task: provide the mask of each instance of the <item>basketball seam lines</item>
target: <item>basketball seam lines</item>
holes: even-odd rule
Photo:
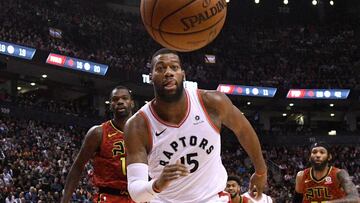
[[[192,1],[186,4],[182,7],[177,9],[166,16],[160,21],[159,25],[159,29],[160,31],[158,31],[161,38],[164,42],[174,47],[174,48],[181,49],[180,47],[175,46],[170,43],[163,37],[162,33],[160,29],[162,24],[164,20],[176,13],[184,8],[185,8],[195,2],[196,2],[196,0],[192,0]],[[187,49],[183,49],[184,50],[189,50]]]
[[[225,13],[216,23],[204,29],[196,31],[185,33],[174,32],[170,32],[164,31],[160,29],[158,29],[151,27],[153,30],[167,34],[180,35],[185,35],[197,33],[205,31],[213,27],[219,23],[226,15]]]
[[[142,21],[145,26],[145,29],[147,24],[146,21],[146,2],[145,0],[143,4],[140,4],[140,12],[142,19]]]
[[[223,17],[214,24],[206,29],[205,30],[193,32],[184,34],[185,33],[171,33],[169,34],[180,35],[185,35],[201,32],[212,28],[222,21],[225,17],[226,15],[223,16]],[[162,33],[168,34],[166,32],[162,32],[161,30],[159,31],[158,31],[161,37],[164,41],[165,42],[175,48],[189,51],[190,50],[192,49],[187,49],[176,46],[175,46],[171,43],[168,42],[162,35]],[[209,43],[215,39],[216,38],[212,39]]]
[[[152,26],[153,22],[154,11],[157,5],[158,1],[159,0],[156,0],[152,9],[151,18],[150,24],[150,28],[154,27]],[[155,40],[156,40],[156,36],[153,29],[151,31]]]
[[[182,35],[186,35],[190,34],[199,33],[208,30],[212,28],[218,24],[226,17],[226,13],[214,24],[209,27],[206,28],[198,31],[186,33],[169,32],[163,31],[161,30],[161,26],[166,19],[171,16],[175,13],[179,11],[196,2],[196,0],[193,0],[186,4],[182,7],[177,9],[169,14],[163,18],[162,19],[159,24],[159,29],[154,28],[152,25],[153,25],[153,21],[154,11],[157,6],[158,0],[156,0],[152,9],[150,25],[151,31],[155,40],[157,38],[154,32],[155,31],[157,31],[158,32],[161,39],[167,44],[177,49],[187,50],[187,51],[192,49],[188,49],[177,47],[179,46],[174,46],[173,44],[168,42],[164,37],[163,34]],[[145,6],[145,4],[146,0],[144,0],[144,15],[146,11]],[[147,24],[144,20],[144,24],[147,25]],[[211,40],[212,41],[215,39]]]

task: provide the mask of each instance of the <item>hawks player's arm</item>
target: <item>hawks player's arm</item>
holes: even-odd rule
[[[341,186],[346,194],[346,196],[340,199],[329,201],[332,203],[359,203],[360,201],[359,195],[357,189],[355,185],[352,181],[347,171],[342,169],[337,173],[337,178],[340,183]]]
[[[204,105],[210,117],[215,125],[219,127],[223,124],[233,131],[237,137],[238,140],[249,156],[254,166],[256,173],[251,176],[250,183],[250,192],[251,196],[255,196],[255,190],[257,191],[256,196],[261,195],[266,183],[267,175],[267,169],[266,164],[263,157],[261,147],[257,135],[255,131],[249,122],[239,109],[233,105],[230,99],[223,93],[217,91],[205,90],[199,90],[199,93],[202,99]]]
[[[80,179],[86,163],[88,162],[99,149],[102,139],[102,130],[101,126],[93,126],[87,133],[85,137],[80,150],[67,176],[65,185],[64,190],[64,194],[61,203],[68,203],[70,200],[72,194]]]
[[[304,171],[299,171],[297,174],[295,182],[295,193],[293,198],[293,202],[296,203],[301,203],[303,199],[304,189],[304,185],[302,179],[303,181]]]

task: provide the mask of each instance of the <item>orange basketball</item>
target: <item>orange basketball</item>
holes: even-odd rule
[[[214,40],[221,30],[225,22],[227,11],[227,5],[226,0],[141,0],[141,5],[140,9],[142,20],[148,32],[152,37],[152,38],[163,46],[173,50],[187,52],[202,48]]]

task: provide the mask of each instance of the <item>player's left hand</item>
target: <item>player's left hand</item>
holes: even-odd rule
[[[261,175],[257,175],[256,173],[252,174],[251,178],[250,179],[249,192],[250,196],[256,199],[258,199],[261,195],[262,194],[266,184],[267,178],[267,172]]]

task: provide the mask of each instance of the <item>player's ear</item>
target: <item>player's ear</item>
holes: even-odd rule
[[[186,71],[182,70],[183,78],[184,81],[186,81],[186,77],[185,72]]]
[[[333,155],[329,154],[328,161],[332,160],[332,156]]]

